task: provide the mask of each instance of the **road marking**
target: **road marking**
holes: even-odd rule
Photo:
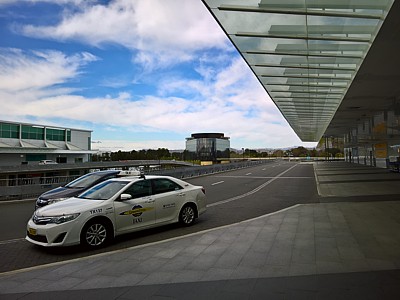
[[[217,185],[223,183],[224,183],[224,181],[221,181],[211,184],[212,186]]]
[[[297,163],[286,170],[282,172],[275,177],[272,178],[263,184],[252,190],[244,194],[240,195],[224,200],[223,200],[207,205],[207,207],[211,207],[227,203],[240,199],[253,194],[259,191],[263,188],[282,176],[297,166]]]
[[[246,176],[253,174],[251,173],[247,173]]]

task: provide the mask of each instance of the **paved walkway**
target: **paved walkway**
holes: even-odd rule
[[[247,221],[175,239],[98,255],[68,262],[64,262],[17,272],[12,272],[0,275],[0,299],[68,299],[72,297],[86,299],[329,299],[400,299],[400,201],[396,201],[400,194],[399,187],[400,175],[376,168],[355,166],[344,163],[319,163],[314,165],[319,183],[319,191],[323,193],[325,203],[297,205],[288,209]],[[390,191],[390,201],[383,201],[374,192],[377,186],[372,183],[377,173],[387,177],[380,181]],[[351,184],[346,193],[345,180],[365,187],[355,193]],[[376,195],[374,201],[358,201],[364,196]],[[337,185],[339,195],[335,194],[335,181]],[[330,198],[336,202],[328,203]],[[329,184],[328,190],[324,184]]]

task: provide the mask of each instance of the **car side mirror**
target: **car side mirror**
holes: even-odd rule
[[[122,201],[128,200],[133,198],[132,197],[130,194],[129,194],[121,194],[120,198],[121,200]]]

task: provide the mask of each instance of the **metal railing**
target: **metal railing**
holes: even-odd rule
[[[32,177],[9,179],[0,179],[0,200],[17,200],[34,198],[47,191],[63,185],[80,176],[55,176],[53,177]],[[208,175],[223,172],[250,167],[271,162],[272,160],[251,160],[245,161],[231,163],[206,166],[190,166],[167,169],[145,169],[145,174],[164,175],[171,176],[182,179]]]

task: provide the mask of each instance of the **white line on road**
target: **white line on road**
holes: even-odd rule
[[[213,186],[216,185],[223,183],[224,183],[224,181],[220,181],[218,182],[210,184]]]
[[[248,174],[244,174],[247,176],[253,174],[251,173],[246,173]]]
[[[257,192],[274,181],[282,176],[286,173],[293,169],[293,168],[297,166],[297,164],[295,164],[288,169],[282,172],[275,177],[272,178],[263,184],[252,190],[244,194],[240,195],[224,200],[223,200],[207,205],[207,207],[210,207],[219,205],[223,204],[240,199],[253,194]]]

